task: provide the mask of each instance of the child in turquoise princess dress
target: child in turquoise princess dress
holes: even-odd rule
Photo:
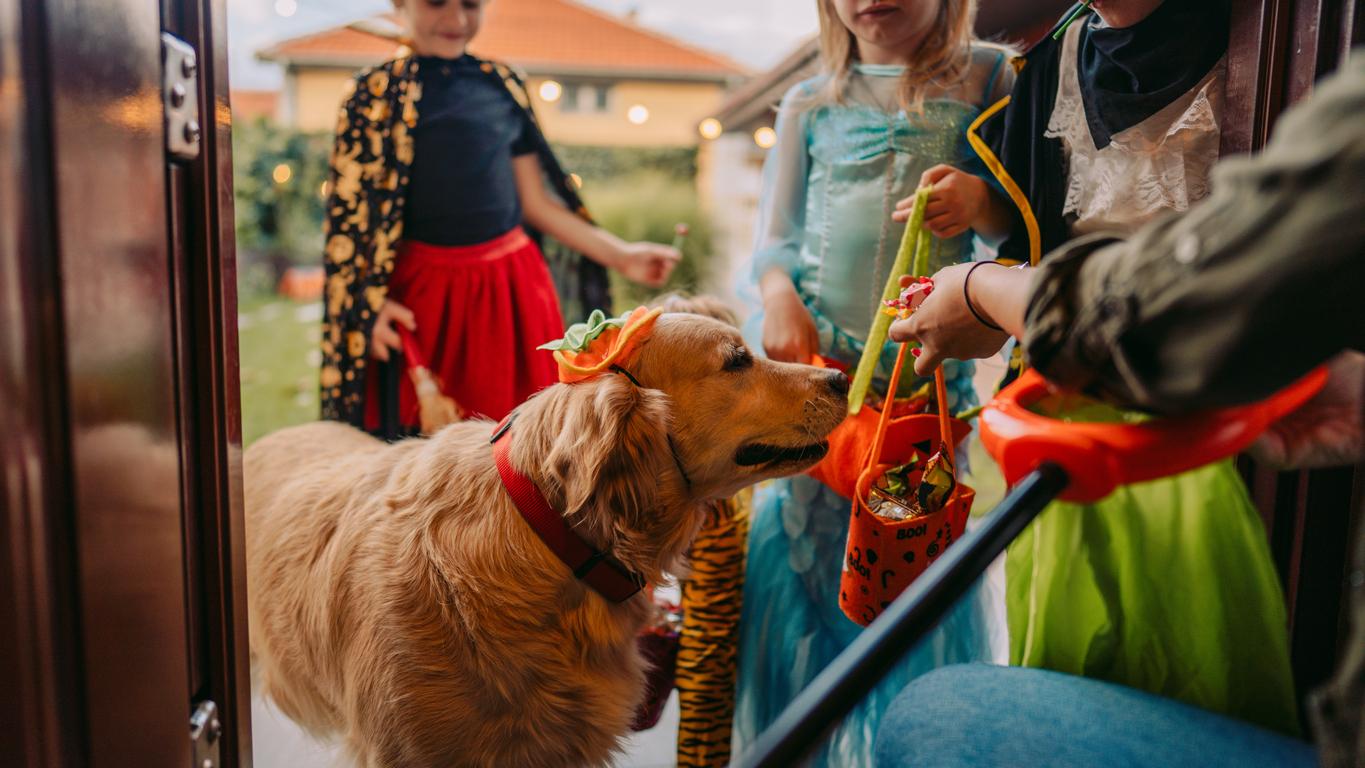
[[[1008,229],[1008,214],[982,178],[989,176],[966,143],[965,131],[982,110],[1010,91],[1013,73],[1005,51],[973,41],[971,32],[975,6],[973,0],[914,0],[869,3],[864,0],[818,0],[824,73],[793,87],[783,99],[776,121],[777,141],[767,162],[753,270],[764,305],[749,329],[771,359],[808,363],[815,353],[850,366],[858,361],[905,226],[895,209],[922,184],[934,185],[925,223],[937,237],[931,270],[973,258],[973,233],[999,237]],[[839,610],[838,591],[851,503],[807,475],[769,483],[756,491],[743,598],[735,728],[738,755],[862,629]],[[1004,626],[994,626],[975,592],[842,723],[813,759],[814,765],[870,766],[872,741],[882,710],[911,677],[943,664],[992,659],[992,633],[1003,651]],[[975,404],[971,363],[947,362],[948,408],[957,413]],[[879,384],[883,390],[897,351],[889,344],[880,355]]]

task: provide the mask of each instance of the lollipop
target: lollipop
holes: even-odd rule
[[[679,223],[675,225],[675,234],[672,243],[672,247],[680,253],[684,246],[686,239],[689,234],[689,226],[685,223]]]
[[[1082,13],[1090,10],[1091,4],[1091,0],[1083,0],[1068,16],[1052,36],[1052,40],[1059,40],[1071,25]]]

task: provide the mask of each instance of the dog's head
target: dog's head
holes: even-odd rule
[[[669,398],[673,416],[673,439],[696,499],[724,498],[757,481],[803,471],[822,459],[827,448],[824,437],[845,418],[848,380],[842,373],[808,366],[773,362],[749,351],[736,329],[716,320],[684,314],[667,314],[661,316],[651,337],[643,343],[630,371],[642,386],[663,392]]]
[[[694,536],[701,517],[693,513],[701,502],[722,498],[763,479],[800,472],[815,464],[826,453],[825,437],[845,416],[848,381],[842,374],[809,366],[771,362],[749,352],[736,329],[716,320],[687,314],[664,314],[621,373],[605,374],[578,383],[555,385],[521,407],[515,429],[520,434],[512,455],[520,467],[542,467],[537,481],[549,500],[589,538],[650,579],[674,565]]]

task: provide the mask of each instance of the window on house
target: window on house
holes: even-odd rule
[[[611,96],[611,85],[606,83],[564,83],[562,95],[558,106],[562,112],[576,113],[580,112],[605,113],[609,111]]]
[[[576,112],[580,111],[580,104],[579,104],[582,88],[579,84],[573,83],[565,83],[563,87],[563,92],[560,103],[560,110],[563,112]]]

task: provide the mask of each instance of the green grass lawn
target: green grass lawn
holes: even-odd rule
[[[298,303],[278,296],[243,300],[239,307],[239,340],[241,371],[241,393],[244,443],[249,446],[255,439],[280,428],[317,419],[319,410],[317,389],[320,360],[319,344],[321,303],[317,301]]]

